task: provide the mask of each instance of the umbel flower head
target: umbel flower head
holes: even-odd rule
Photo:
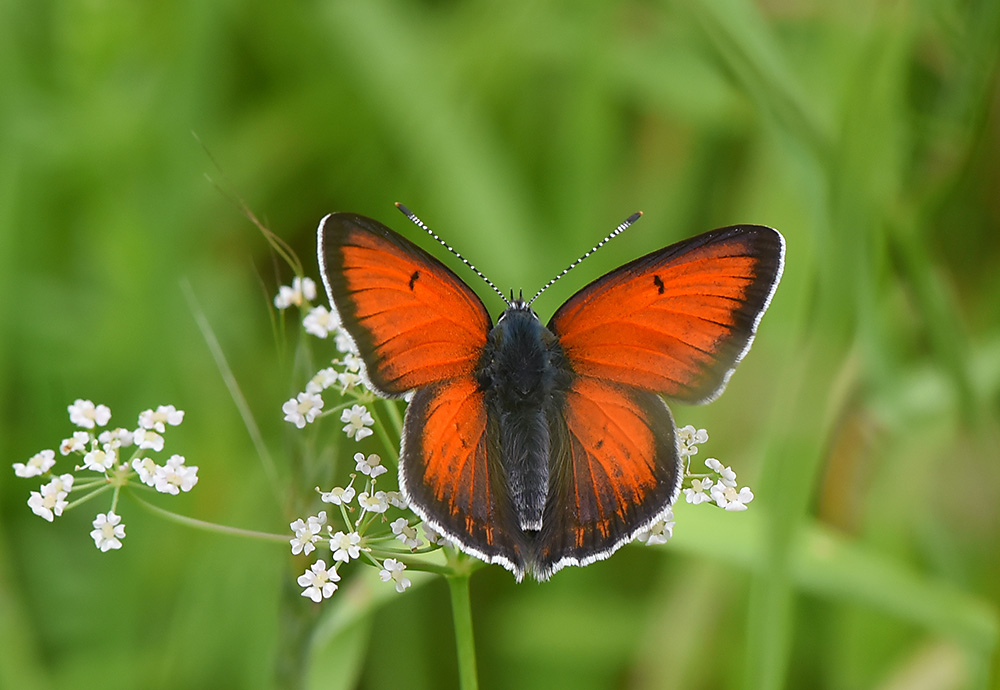
[[[390,523],[384,515],[392,509],[406,510],[407,506],[398,491],[377,489],[378,479],[385,473],[379,457],[373,454],[366,456],[359,453],[356,457],[357,468],[365,468],[369,472],[351,475],[352,484],[324,491],[317,488],[321,501],[337,508],[328,515],[327,511],[293,521],[290,525],[293,535],[290,541],[292,554],[308,555],[319,548],[329,549],[329,558],[320,558],[298,578],[304,596],[318,602],[333,595],[340,577],[337,571],[342,564],[358,559],[390,574],[384,581],[392,581],[400,593],[410,586],[410,580],[402,576],[405,565],[397,556],[417,550],[422,544],[415,528],[409,524],[409,516],[398,517]],[[364,490],[357,492],[352,483],[360,477],[364,480]],[[395,541],[402,542],[407,551],[400,551]]]
[[[138,415],[137,426],[133,429],[118,428],[102,429],[110,423],[111,411],[108,406],[77,398],[67,409],[71,423],[80,428],[59,444],[59,454],[67,458],[76,457],[78,464],[66,466],[71,460],[60,461],[53,450],[42,450],[24,462],[13,463],[14,475],[24,478],[42,477],[43,482],[37,491],[30,491],[27,503],[33,513],[51,523],[71,508],[107,491],[112,492],[111,509],[96,516],[91,533],[95,546],[103,552],[120,549],[125,535],[125,526],[116,510],[121,489],[130,484],[144,485],[158,492],[175,495],[190,491],[198,482],[198,467],[187,465],[184,456],[174,454],[161,466],[151,456],[163,450],[166,428],[181,425],[185,413],[170,405],[145,410]]]

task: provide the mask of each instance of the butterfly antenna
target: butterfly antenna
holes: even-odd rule
[[[573,262],[536,292],[536,293],[527,304],[530,305],[545,291],[570,271],[595,252],[634,223],[642,216],[642,212],[636,212],[631,215],[624,221],[620,224],[598,243],[583,255]]]
[[[472,264],[433,231],[411,211],[401,203],[396,202],[395,206],[413,223],[424,230],[488,284],[500,297],[504,301],[507,306],[511,306],[511,302],[503,294],[496,285]]]

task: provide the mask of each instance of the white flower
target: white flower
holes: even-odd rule
[[[290,527],[295,535],[290,541],[292,553],[296,555],[302,553],[307,555],[315,548],[314,544],[320,540],[322,530],[326,523],[327,516],[325,511],[321,511],[318,515],[309,517],[306,522],[300,519],[290,523]]]
[[[435,530],[426,523],[422,523],[421,527],[428,542],[437,545],[447,547],[453,547],[453,542],[449,539]]]
[[[70,437],[62,441],[60,445],[60,453],[64,456],[74,452],[80,452],[84,451],[91,438],[89,433],[85,431],[77,431]]]
[[[404,510],[408,508],[408,504],[404,496],[401,491],[387,491],[385,494],[389,504],[396,507]]]
[[[381,465],[381,460],[379,455],[375,454],[370,454],[366,457],[363,453],[357,453],[353,456],[356,463],[356,470],[374,479],[388,471],[385,467]]]
[[[395,583],[395,587],[397,592],[401,593],[411,586],[410,580],[402,575],[406,567],[403,563],[391,558],[384,560],[382,569],[379,574],[380,578],[383,582],[387,582],[392,579]]]
[[[371,495],[367,492],[361,492],[358,496],[358,502],[363,510],[374,513],[385,513],[388,509],[388,500],[385,491],[378,491]]]
[[[129,430],[122,428],[115,428],[117,429],[103,431],[98,437],[98,442],[104,445],[109,445],[116,448],[125,447],[130,447],[133,443],[133,433]]]
[[[184,411],[178,410],[172,405],[163,406],[159,405],[154,413],[153,409],[148,409],[139,414],[138,423],[141,428],[154,430],[162,434],[165,432],[165,425],[177,426],[182,423],[184,416]]]
[[[25,463],[14,463],[12,466],[17,477],[28,478],[41,475],[49,471],[55,464],[55,455],[54,451],[46,449],[41,451],[33,456]]]
[[[727,486],[735,488],[737,485],[735,472],[730,467],[722,465],[720,461],[714,458],[708,458],[705,462],[706,466],[720,475],[722,483]]]
[[[340,580],[340,576],[335,569],[327,570],[325,561],[319,560],[297,578],[297,583],[304,588],[302,595],[309,598],[318,604],[322,599],[331,597],[338,587],[336,582]]]
[[[333,557],[335,561],[348,562],[351,558],[355,559],[359,557],[361,536],[358,532],[350,532],[346,533],[339,531],[330,537],[330,548],[333,553]]]
[[[672,510],[668,509],[661,519],[656,521],[646,529],[636,535],[635,540],[643,543],[648,546],[651,546],[665,543],[672,537],[672,533],[675,523]]]
[[[71,490],[75,479],[73,475],[67,473],[62,475],[53,477],[51,481],[41,487],[42,494],[63,492],[67,495]],[[61,515],[61,509],[55,515]]]
[[[90,470],[103,473],[112,467],[117,462],[117,450],[106,445],[104,449],[95,449],[85,454],[83,467]]]
[[[321,305],[313,308],[309,312],[303,319],[303,324],[305,331],[319,338],[324,339],[339,326],[339,320],[335,312],[331,312],[325,307]]]
[[[714,482],[709,478],[702,479],[696,478],[692,480],[692,487],[684,489],[685,498],[688,503],[695,505],[713,500],[709,493]]]
[[[121,522],[121,517],[110,511],[106,514],[99,514],[93,522],[93,529],[90,534],[94,540],[97,547],[103,552],[122,548],[121,539],[125,538],[125,526]]]
[[[359,373],[363,365],[363,362],[357,354],[353,352],[347,352],[342,361],[345,371]]]
[[[340,383],[343,393],[347,393],[363,382],[362,378],[359,373],[349,372],[342,372],[338,374],[338,382]]]
[[[711,490],[711,496],[718,506],[730,511],[742,511],[747,509],[747,504],[753,500],[754,496],[752,492],[748,487],[744,487],[738,491],[734,487],[727,485],[720,481],[713,486]]]
[[[342,329],[338,328],[335,334],[335,346],[338,351],[344,353],[352,353],[356,352],[356,347],[353,340],[347,332]]]
[[[164,444],[164,440],[162,436],[154,430],[146,429],[139,427],[133,434],[133,441],[137,444],[140,449],[150,449],[157,452],[162,451]]]
[[[89,400],[77,399],[74,403],[67,408],[70,418],[71,423],[82,428],[92,429],[96,426],[103,426],[107,424],[110,419],[111,413],[109,408],[103,404],[95,406],[93,402]]]
[[[391,529],[396,538],[409,548],[414,549],[418,548],[420,544],[415,527],[409,525],[406,518],[400,517],[391,523]]]
[[[292,398],[284,403],[282,410],[285,414],[284,420],[293,423],[299,428],[304,428],[305,425],[314,421],[321,411],[323,406],[323,399],[319,395],[306,392],[297,394],[297,398]]]
[[[307,522],[312,530],[317,533],[327,524],[327,515],[326,511],[320,511],[317,515],[308,517]]]
[[[32,512],[37,515],[52,523],[54,519],[53,509],[56,504],[57,496],[45,497],[37,491],[31,491],[27,503]]]
[[[307,555],[315,549],[313,536],[318,539],[318,535],[312,534],[308,529],[305,521],[300,518],[290,523],[290,528],[293,532],[294,536],[290,540],[291,551],[294,556],[300,553]]]
[[[318,371],[307,384],[305,390],[306,393],[317,394],[335,385],[338,381],[338,372],[332,367],[328,367]]]
[[[316,300],[317,292],[315,281],[307,277],[300,279],[293,279],[293,288],[301,291],[301,292],[306,300],[311,301]]]
[[[52,522],[55,516],[60,516],[67,505],[66,497],[71,489],[74,480],[72,475],[66,474],[56,477],[46,484],[40,487],[40,491],[31,491],[27,503],[32,512],[46,520]]]
[[[306,276],[306,278],[294,277],[291,287],[287,286],[279,286],[279,293],[274,300],[275,307],[282,310],[292,306],[301,306],[304,301],[312,301],[316,296],[316,286],[314,281]]]
[[[705,429],[697,429],[692,425],[686,425],[677,431],[677,438],[687,445],[698,445],[706,443],[709,437]]]
[[[297,297],[300,304],[301,300],[301,295],[297,296],[295,292],[291,287],[283,285],[279,287],[279,292],[274,299],[274,304],[277,309],[282,310],[286,309],[296,303]]]
[[[147,486],[154,487],[156,482],[157,470],[161,469],[151,458],[135,458],[132,462],[132,467],[138,474],[140,481]]]
[[[696,429],[691,425],[687,425],[676,431],[679,454],[684,459],[688,459],[699,452],[697,445],[707,442],[708,435],[705,429]]]
[[[374,432],[368,427],[374,424],[374,419],[365,406],[356,404],[349,409],[345,409],[342,413],[340,421],[346,423],[343,430],[349,438],[353,437],[356,441],[360,441]]]
[[[320,492],[321,501],[328,503],[339,505],[347,505],[352,501],[355,495],[355,490],[351,485],[345,488],[339,487],[334,487],[330,492]]]
[[[185,466],[185,457],[175,454],[169,458],[165,466],[157,466],[154,472],[154,487],[158,492],[178,495],[180,491],[189,492],[197,483],[198,479],[197,474],[198,466]]]

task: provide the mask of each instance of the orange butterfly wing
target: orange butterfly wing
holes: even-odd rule
[[[471,374],[481,354],[492,322],[482,302],[457,276],[431,255],[376,221],[356,214],[336,213],[323,218],[318,231],[318,251],[321,273],[328,293],[345,329],[354,339],[372,388],[383,395],[396,396],[428,384]]]
[[[508,493],[501,468],[496,463],[499,453],[494,421],[488,418],[482,392],[473,379],[464,377],[453,381],[437,384],[418,390],[407,408],[400,464],[400,486],[415,512],[433,528],[458,543],[464,551],[492,563],[501,563],[521,580],[525,569],[524,541],[513,520]]]
[[[565,565],[583,565],[608,556],[660,516],[678,495],[682,475],[676,448],[673,420],[668,408],[657,395],[589,377],[578,377],[566,394],[561,418],[549,420],[552,436],[550,492],[542,529],[538,535],[534,569],[537,578],[545,579]]]
[[[606,557],[665,514],[678,495],[683,474],[670,412],[658,394],[693,403],[707,402],[721,393],[732,371],[751,344],[758,323],[778,283],[783,265],[784,241],[778,232],[761,226],[739,226],[712,231],[649,254],[603,276],[574,295],[553,315],[548,327],[557,336],[567,363],[575,375],[558,414],[549,418],[552,439],[550,492],[542,529],[536,543],[533,568],[542,580],[566,565],[582,565]]]
[[[690,403],[705,403],[720,395],[733,369],[749,348],[759,320],[777,286],[783,266],[784,240],[776,230],[762,226],[745,225],[728,227],[702,234],[639,258],[603,276],[574,295],[555,313],[548,326],[558,337],[574,372],[621,383]]]

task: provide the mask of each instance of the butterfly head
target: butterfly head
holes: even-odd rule
[[[498,320],[498,324],[511,314],[524,314],[529,315],[535,321],[541,323],[537,315],[530,306],[530,302],[524,300],[522,290],[515,299],[513,294],[513,290],[511,290],[511,298],[507,303],[509,307],[503,312]]]

